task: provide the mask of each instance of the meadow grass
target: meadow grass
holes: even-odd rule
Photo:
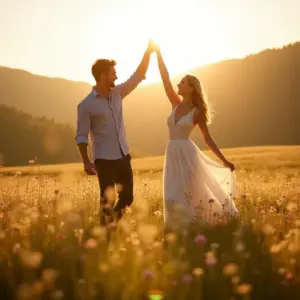
[[[176,228],[164,232],[162,209],[162,157],[133,160],[135,187],[135,201],[116,228],[108,230],[98,226],[99,194],[97,178],[83,175],[79,165],[40,166],[34,165],[23,168],[3,169],[0,178],[0,299],[120,299],[124,300],[151,299],[299,299],[300,210],[299,206],[300,194],[300,147],[261,147],[257,148],[228,149],[223,152],[237,165],[238,195],[236,203],[241,215],[240,221],[221,219],[222,223],[209,227],[199,223],[184,226],[184,218],[179,215]],[[106,240],[109,231],[110,241]]]

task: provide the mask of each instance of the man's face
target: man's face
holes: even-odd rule
[[[108,87],[110,87],[110,88],[115,86],[115,80],[117,80],[118,79],[116,73],[115,67],[112,66],[108,71],[108,73],[106,75],[106,82]]]

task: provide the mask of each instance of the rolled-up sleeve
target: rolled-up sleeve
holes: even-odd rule
[[[116,85],[115,90],[117,90],[120,94],[122,99],[124,98],[132,92],[145,78],[145,76],[141,76],[138,72],[135,72],[124,82],[118,85]]]
[[[88,144],[88,137],[90,129],[90,114],[87,106],[86,103],[80,103],[77,107],[77,127],[76,138],[76,143],[79,144],[83,143]]]

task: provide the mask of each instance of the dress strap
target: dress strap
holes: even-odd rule
[[[191,110],[191,118],[193,123],[195,123],[194,120],[195,113],[197,109],[197,107],[195,107],[195,108]]]

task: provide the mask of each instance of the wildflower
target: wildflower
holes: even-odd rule
[[[192,272],[195,277],[199,277],[204,275],[204,270],[201,268],[194,268],[193,272]]]
[[[84,279],[79,279],[78,282],[79,285],[84,285],[86,283]]]
[[[155,241],[153,245],[153,248],[161,248],[162,247],[162,243],[159,241]]]
[[[210,246],[212,250],[215,250],[219,248],[221,246],[217,243],[212,243]]]
[[[236,264],[230,263],[232,264],[227,264],[223,269],[223,274],[226,276],[231,276],[236,274],[237,272],[238,274],[239,268]]]
[[[281,267],[278,269],[278,273],[281,275],[283,275],[289,271],[285,268]]]
[[[149,280],[153,278],[154,276],[152,271],[148,269],[144,271],[143,276],[144,279]]]
[[[115,252],[110,256],[109,260],[112,266],[116,266],[118,267],[122,265],[123,264],[120,253],[119,252]]]
[[[43,258],[43,255],[39,252],[32,252],[27,250],[23,250],[20,254],[21,261],[24,266],[31,269],[34,269],[39,267],[41,262]]]
[[[203,245],[205,244],[207,239],[206,238],[204,235],[197,235],[194,240],[195,242],[195,243]]]
[[[162,300],[164,295],[164,294],[161,290],[153,289],[155,290],[150,290],[148,293],[148,298],[151,300]]]
[[[273,235],[275,232],[275,228],[272,226],[268,224],[265,224],[262,229],[263,233],[265,233],[267,235]]]
[[[298,206],[297,205],[296,203],[292,202],[290,202],[286,207],[287,210],[291,213],[297,211]]]
[[[236,244],[236,252],[239,253],[243,252],[245,249],[245,245],[241,242],[240,242]]]
[[[216,265],[217,261],[217,260],[215,256],[214,252],[210,251],[206,253],[205,264],[208,266],[212,266]]]
[[[98,226],[97,226],[93,228],[92,231],[92,235],[96,237],[99,237],[105,235],[106,231],[105,228]]]
[[[56,300],[58,300],[63,299],[64,295],[64,293],[60,290],[58,290],[54,292],[52,298]]]
[[[132,209],[128,206],[125,207],[125,212],[126,214],[130,214],[131,215],[132,213]]]
[[[215,257],[211,256],[212,257],[207,257],[205,260],[206,265],[208,266],[212,266],[216,265],[217,261]]]
[[[158,210],[159,211],[155,211],[154,214],[157,218],[160,218],[164,215],[163,214],[162,212]]]
[[[138,227],[138,234],[141,240],[145,243],[153,243],[155,239],[158,234],[158,228],[155,226],[151,224],[144,224],[146,223],[142,224]]]
[[[236,290],[239,295],[246,295],[250,293],[252,289],[251,285],[246,283],[242,284],[241,284],[237,286]]]
[[[241,237],[243,235],[243,231],[241,227],[239,228],[235,231],[234,230],[233,235],[237,237]]]
[[[94,239],[88,239],[85,243],[84,247],[88,249],[95,249],[97,246],[97,241]]]
[[[109,268],[108,264],[104,263],[103,263],[99,265],[100,272],[101,270],[104,274],[105,273],[109,270]]]
[[[194,280],[192,275],[188,274],[186,274],[185,276],[184,274],[182,281],[183,279],[183,282],[189,283],[193,281]]]
[[[139,248],[137,252],[136,253],[136,254],[138,258],[142,258],[144,256],[144,252],[140,249]]]
[[[137,238],[135,238],[131,240],[131,244],[134,246],[139,246],[140,244],[140,240]]]
[[[173,244],[176,242],[177,238],[176,234],[171,232],[172,233],[169,233],[166,235],[166,239],[168,243]]]
[[[282,247],[280,243],[278,244],[273,245],[270,247],[270,251],[272,254],[276,254],[279,253],[282,249]]]
[[[20,251],[21,247],[22,246],[18,243],[16,243],[13,247],[13,251],[14,253],[18,253]]]

